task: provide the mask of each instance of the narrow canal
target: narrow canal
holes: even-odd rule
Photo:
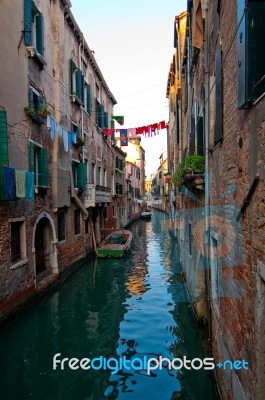
[[[160,369],[152,370],[149,375],[143,367],[142,360],[162,356],[170,359],[187,357],[189,359],[206,357],[205,342],[196,325],[181,278],[181,272],[178,260],[176,245],[165,226],[165,215],[155,211],[152,221],[137,221],[130,227],[134,235],[134,241],[129,254],[123,260],[101,260],[87,261],[61,286],[43,298],[32,308],[16,318],[15,322],[5,327],[0,336],[1,364],[1,394],[5,400],[29,399],[44,400],[98,400],[109,399],[132,400],[172,400],[179,399],[216,400],[214,385],[209,371],[199,370],[168,370],[166,361]],[[113,359],[109,366],[114,369],[70,369],[66,363],[64,370],[59,369],[60,363],[53,371],[53,356],[58,353],[62,354],[57,359],[68,358],[100,358],[94,365],[99,368],[104,357]],[[115,368],[124,356],[128,360],[136,359],[133,368],[119,367]]]

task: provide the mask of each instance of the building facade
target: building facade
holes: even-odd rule
[[[169,142],[177,140],[177,148],[169,154],[169,164],[174,172],[172,187],[176,193],[177,215],[173,229],[179,243],[184,275],[198,319],[208,322],[211,352],[216,360],[245,360],[248,364],[248,370],[218,368],[216,374],[222,399],[262,399],[265,386],[265,317],[264,214],[264,154],[265,116],[264,84],[265,62],[262,53],[262,34],[265,22],[265,2],[238,0],[234,2],[206,1],[187,1],[186,30],[181,30],[182,14],[176,18],[175,42],[176,50],[175,59],[177,63],[172,62],[168,79],[167,95],[177,92],[177,101],[170,103]],[[178,81],[176,86],[172,73]]]
[[[40,0],[4,1],[2,5],[0,31],[2,39],[0,46],[1,58],[0,77],[0,238],[1,265],[0,270],[0,292],[1,310],[3,315],[34,294],[41,286],[54,280],[71,264],[82,258],[93,250],[106,234],[106,230],[123,225],[126,217],[115,218],[117,183],[125,187],[125,173],[121,182],[115,171],[117,150],[124,169],[124,153],[116,149],[110,137],[104,133],[104,128],[111,128],[111,117],[116,100],[110,90],[91,51],[88,46],[72,14],[69,0],[56,0],[48,2]],[[10,30],[10,20],[14,21]],[[126,210],[126,204],[121,206]]]

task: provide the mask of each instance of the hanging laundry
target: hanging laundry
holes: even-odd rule
[[[131,128],[127,130],[128,132],[128,138],[135,139],[133,138],[137,138],[136,129],[137,128]]]
[[[161,121],[160,124],[160,128],[162,129],[166,129],[166,125],[165,121]]]
[[[34,200],[34,173],[32,172],[26,172],[26,191],[27,199],[30,200]]]
[[[62,137],[63,135],[63,129],[61,125],[59,123],[58,125],[58,133],[59,137]]]
[[[48,113],[46,122],[46,126],[49,130],[51,127],[50,120],[52,117],[51,118],[49,114]]]
[[[128,146],[128,134],[126,129],[121,129],[120,132],[120,145],[123,146]]]
[[[68,131],[68,149],[71,149],[72,147],[72,142],[73,144],[72,137],[72,132]]]
[[[58,122],[54,121],[55,133],[55,134],[59,135],[59,128],[60,124],[59,126]]]
[[[67,153],[69,148],[68,145],[68,132],[67,130],[63,128],[63,137],[64,149]]]
[[[8,201],[9,200],[14,200],[15,198],[15,176],[14,178],[15,169],[13,168],[5,167],[4,170],[4,178],[5,188]]]
[[[5,200],[7,199],[5,187],[4,176],[4,168],[0,167],[0,200]]]
[[[16,170],[15,175],[16,194],[17,197],[22,198],[26,197],[26,175],[25,171]]]
[[[52,140],[54,140],[55,128],[55,122],[53,118],[51,116],[50,118],[50,136]]]
[[[72,143],[75,144],[77,143],[77,135],[74,133],[72,133]]]

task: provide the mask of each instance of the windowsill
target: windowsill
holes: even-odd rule
[[[35,185],[34,188],[35,195],[36,194],[40,194],[47,193],[48,189],[50,189],[50,187],[48,186]]]
[[[35,47],[31,46],[27,46],[28,56],[32,58],[36,61],[40,68],[41,69],[43,69],[44,65],[48,65],[47,64],[41,54],[39,53],[38,52]]]
[[[81,99],[74,94],[71,94],[70,97],[71,102],[73,103],[77,103],[77,105],[81,106],[83,104],[81,100]]]
[[[21,260],[14,264],[9,268],[12,270],[14,270],[27,264],[28,263],[28,259],[24,260]]]

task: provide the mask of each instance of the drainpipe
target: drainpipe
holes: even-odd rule
[[[210,181],[209,158],[209,111],[210,107],[209,100],[209,13],[209,0],[205,0],[205,66],[205,108],[205,254],[206,284],[207,306],[208,312],[209,334],[209,343],[211,347],[211,308],[210,285],[210,266],[211,268],[210,259],[210,231],[209,227],[210,207]]]

